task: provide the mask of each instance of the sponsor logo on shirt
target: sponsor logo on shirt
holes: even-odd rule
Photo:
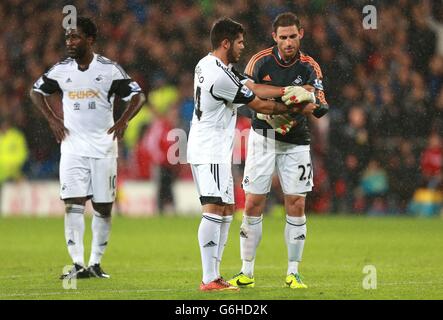
[[[72,91],[68,92],[68,97],[71,99],[80,99],[95,98],[99,98],[99,91],[89,90],[84,90],[80,91]]]

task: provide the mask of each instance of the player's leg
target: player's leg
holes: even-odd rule
[[[301,261],[307,232],[305,209],[305,204],[306,194],[312,190],[313,182],[313,171],[309,151],[304,151],[285,154],[277,156],[277,169],[284,194],[285,207],[286,213],[286,222],[284,235],[288,253],[288,265],[286,283],[290,288],[306,288],[307,286],[302,282],[298,268]]]
[[[104,272],[101,266],[101,260],[108,243],[111,230],[111,214],[116,192],[117,166],[117,160],[114,158],[107,158],[103,159],[90,159],[91,165],[91,175],[93,215],[91,227],[92,231],[92,236],[91,253],[88,266],[91,276],[102,278],[109,278],[110,276]]]
[[[229,204],[224,207],[224,213],[223,211],[222,221],[220,229],[220,237],[217,257],[216,268],[218,276],[219,277],[221,277],[220,268],[221,263],[223,254],[227,241],[229,233],[230,226],[233,219],[234,209],[235,211],[235,205],[233,204]]]
[[[287,214],[284,234],[288,252],[288,264],[286,284],[292,288],[306,288],[307,286],[302,282],[298,268],[299,264],[302,260],[302,256],[307,232],[305,211],[304,213],[305,205],[305,195],[285,195],[285,207]]]
[[[234,187],[234,182],[232,174],[232,169],[231,165],[225,164],[218,165],[219,175],[228,178],[226,179],[221,179],[220,189],[224,191],[222,197],[222,199],[225,204],[222,219],[222,223],[220,227],[220,237],[217,257],[216,268],[218,276],[221,277],[220,266],[222,259],[223,254],[228,238],[230,226],[233,219],[233,215],[235,210]]]
[[[91,275],[98,278],[111,278],[101,267],[101,260],[104,253],[108,244],[110,232],[111,232],[111,214],[113,203],[98,203],[92,202],[94,212],[93,213],[91,228],[92,232],[92,236],[91,253],[88,265],[88,269]]]
[[[194,180],[199,194],[202,207],[202,217],[198,231],[198,240],[200,248],[203,275],[200,290],[204,291],[221,290],[231,290],[236,288],[231,286],[220,278],[217,271],[217,261],[219,252],[221,227],[226,204],[223,199],[224,197],[220,187],[222,185],[227,185],[227,183],[222,183],[229,177],[220,176],[219,164],[202,164],[200,165],[191,165]]]
[[[242,224],[240,230],[240,250],[242,262],[242,267],[240,272],[228,281],[233,285],[244,287],[255,287],[254,271],[256,252],[262,237],[262,226],[263,214],[266,202],[266,197],[270,190],[275,163],[275,145],[273,140],[265,138],[251,130],[248,142],[248,152],[246,160],[243,182],[243,188],[246,193],[246,201]]]
[[[60,183],[61,187],[60,194],[61,199],[65,201],[65,216],[64,223],[66,244],[74,265],[70,272],[62,275],[61,279],[75,277],[81,278],[86,277],[87,273],[84,267],[84,248],[83,241],[85,225],[84,222],[84,212],[90,184],[90,174],[88,165],[84,158],[67,154],[62,154],[60,162]]]

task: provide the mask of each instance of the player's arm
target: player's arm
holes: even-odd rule
[[[234,104],[246,105],[256,111],[265,114],[281,114],[289,112],[294,112],[293,108],[282,103],[270,100],[263,100],[256,96],[253,91],[246,86],[242,84],[244,79],[240,79],[237,75],[226,70],[225,73],[220,75],[212,87],[210,91],[213,96],[217,99],[218,98],[231,102]]]
[[[329,110],[329,106],[326,100],[324,91],[323,82],[322,84],[323,76],[320,67],[314,60],[311,65],[312,69],[309,79],[304,87],[308,90],[314,92],[315,96],[315,100],[314,104],[317,106],[312,110],[312,114],[317,118],[324,116]],[[305,108],[309,106],[308,104]]]
[[[46,95],[47,96],[61,90],[58,85],[57,81],[49,78],[45,74],[37,80],[30,91],[30,97],[33,103],[40,111],[44,116],[48,122],[52,131],[58,143],[60,143],[66,136],[69,132],[67,128],[64,127],[63,119],[57,116],[53,110],[50,106],[46,99]]]
[[[108,134],[114,133],[114,139],[116,138],[121,139],[127,127],[129,122],[140,110],[146,100],[145,95],[140,92],[132,96],[125,110],[121,116],[112,127],[108,130]]]
[[[256,95],[256,97],[246,105],[258,113],[274,115],[282,114],[290,112],[296,112],[297,108],[293,107],[289,107],[284,104],[277,102],[273,100],[263,100],[259,98]]]
[[[122,138],[130,120],[139,112],[146,99],[139,85],[129,77],[119,64],[114,64],[112,72],[112,83],[108,93],[108,97],[115,95],[119,96],[124,102],[129,102],[121,116],[108,131],[108,134],[114,134],[114,139],[116,138],[120,139]]]
[[[262,99],[267,99],[281,97],[285,94],[285,87],[280,87],[269,85],[256,83],[251,76],[239,72],[234,68],[232,68],[232,72],[240,79],[241,83],[250,89],[256,95]]]
[[[280,98],[285,96],[296,97],[298,98],[299,102],[306,102],[315,101],[314,95],[308,91],[304,90],[299,86],[291,86],[281,87],[258,83],[258,75],[259,69],[262,65],[264,61],[263,59],[254,62],[252,58],[245,70],[245,75],[239,72],[232,68],[232,70],[242,82],[242,84],[249,88],[254,94],[263,99]],[[249,72],[250,74],[246,73]]]

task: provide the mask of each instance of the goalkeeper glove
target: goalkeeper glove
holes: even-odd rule
[[[258,119],[266,121],[275,131],[283,135],[284,135],[290,131],[293,126],[296,122],[296,121],[291,118],[287,115],[269,115],[258,113],[257,112],[257,117]]]
[[[297,104],[305,102],[310,102],[315,103],[316,99],[314,92],[311,92],[300,86],[288,86],[283,89],[283,93],[282,100],[286,105]]]

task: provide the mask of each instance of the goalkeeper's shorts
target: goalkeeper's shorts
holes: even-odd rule
[[[242,185],[245,192],[255,194],[268,194],[271,188],[273,174],[276,169],[284,195],[303,195],[312,190],[313,185],[313,169],[310,154],[310,145],[296,145],[287,143],[264,137],[253,130],[250,130],[247,155]]]

